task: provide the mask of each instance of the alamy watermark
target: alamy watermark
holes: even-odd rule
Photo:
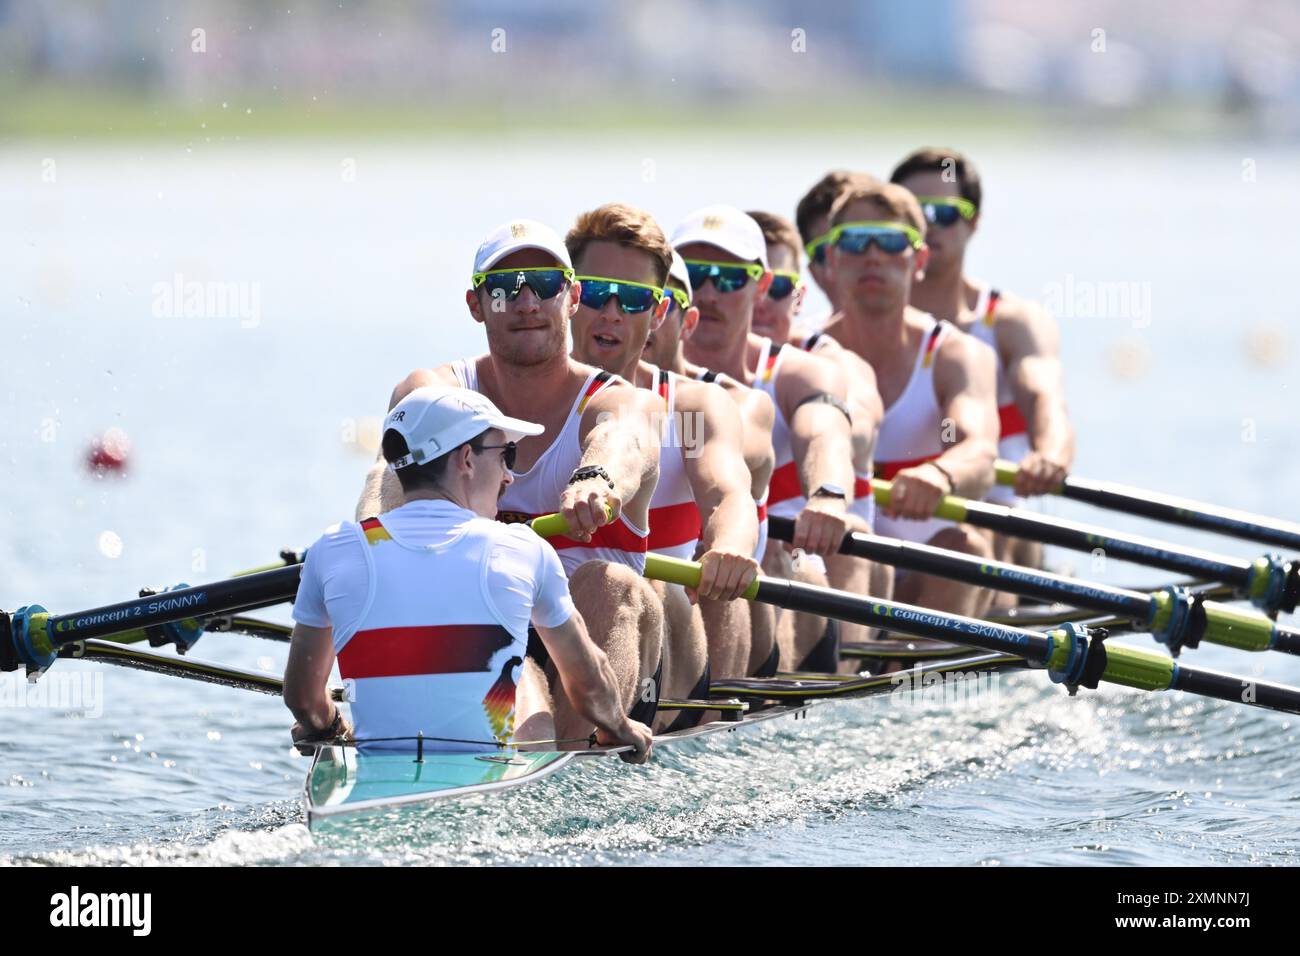
[[[97,719],[103,715],[103,673],[96,671],[77,672],[55,671],[44,674],[39,681],[29,682],[21,672],[0,673],[0,711],[21,709],[75,712],[88,719]]]
[[[702,453],[703,445],[707,438],[704,434],[704,415],[700,412],[684,412],[675,409],[670,416],[666,411],[649,415],[621,404],[616,412],[601,412],[597,417],[597,427],[617,418],[621,426],[631,425],[636,428],[646,428],[658,433],[660,448],[681,448],[686,458],[698,458]]]
[[[892,689],[889,696],[892,705],[905,708],[944,707],[957,709],[983,707],[999,702],[1001,690],[1000,675],[995,671],[946,672],[917,673],[904,670],[891,676]]]
[[[1071,273],[1065,275],[1063,281],[1046,283],[1043,290],[1043,304],[1055,317],[1070,319],[1119,319],[1131,322],[1134,328],[1147,328],[1152,322],[1151,297],[1151,283],[1135,281],[1099,281],[1080,278]]]
[[[231,281],[223,282],[188,280],[180,273],[176,273],[170,282],[157,282],[152,288],[152,314],[158,318],[238,319],[242,328],[256,328],[261,323],[261,282]]]

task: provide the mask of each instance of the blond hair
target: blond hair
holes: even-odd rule
[[[870,183],[853,185],[841,193],[834,202],[830,214],[830,225],[837,225],[844,220],[845,211],[853,204],[865,203],[875,206],[885,220],[903,222],[915,229],[924,237],[926,230],[926,221],[918,201],[910,191],[897,184],[874,181]]]
[[[672,263],[672,247],[661,228],[649,213],[635,207],[620,203],[609,203],[592,210],[581,213],[565,237],[565,243],[571,259],[576,264],[588,245],[594,242],[611,242],[646,253],[656,263],[659,283],[665,282]]]

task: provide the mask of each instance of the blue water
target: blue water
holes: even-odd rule
[[[845,164],[879,171],[914,143],[831,133],[816,148],[725,140],[672,145],[626,138],[608,148],[521,139],[510,156],[494,145],[323,143],[284,148],[10,146],[0,150],[1,271],[0,605],[71,610],[133,597],[138,587],[209,579],[268,560],[350,513],[374,447],[366,442],[395,381],[409,369],[480,350],[482,342],[461,295],[478,237],[506,215],[532,215],[564,228],[578,210],[615,198],[645,205],[667,222],[710,200],[786,210],[826,167]],[[1131,864],[1296,863],[1300,846],[1300,770],[1296,718],[1190,698],[1108,688],[1070,700],[1036,673],[1004,677],[993,698],[969,709],[880,700],[826,705],[804,721],[782,721],[668,750],[648,769],[592,762],[520,792],[313,835],[302,826],[298,796],[307,764],[287,747],[288,713],[276,698],[64,660],[45,679],[90,694],[92,708],[0,706],[0,862],[259,863],[626,863]],[[1068,304],[1061,321],[1071,407],[1081,435],[1078,472],[1298,519],[1294,444],[1295,310],[1284,268],[1300,206],[1300,172],[1283,153],[1250,149],[1258,179],[1241,181],[1242,149],[1068,141],[1009,143],[966,141],[986,173],[986,217],[973,259],[976,273],[1036,298],[1106,283],[1138,283],[1137,307],[1118,317]],[[257,318],[155,316],[155,286],[177,276],[257,289]],[[1264,549],[1053,502],[1045,510],[1246,557]],[[121,426],[135,443],[127,478],[93,479],[79,467],[90,436]],[[1300,660],[1203,648],[1188,662],[1300,684]],[[284,664],[281,645],[213,634],[194,655],[277,672]],[[1058,554],[1086,577],[1114,583],[1160,582],[1164,575]],[[52,156],[56,182],[41,178]]]

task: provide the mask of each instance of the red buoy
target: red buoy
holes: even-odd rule
[[[90,470],[99,473],[113,472],[121,473],[128,464],[131,446],[129,437],[122,428],[114,427],[109,429],[101,436],[92,440],[86,455],[86,467]]]

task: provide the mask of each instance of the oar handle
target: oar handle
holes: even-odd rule
[[[700,563],[671,557],[652,554],[647,554],[644,577],[695,589],[700,586],[702,570]],[[758,597],[760,587],[767,579],[760,575],[756,577],[749,587],[740,596],[751,601]]]
[[[953,495],[945,495],[933,513],[934,517],[959,523],[965,522],[968,517],[968,503],[966,499]],[[874,479],[871,481],[873,496],[878,506],[887,509],[891,506],[892,499],[893,481]]]
[[[996,483],[1005,486],[1014,486],[1018,472],[1018,467],[1015,463],[1002,459],[997,459],[995,463],[995,469]]]
[[[570,529],[567,521],[561,514],[555,513],[536,517],[530,523],[531,529],[540,536],[544,538],[570,535]]]
[[[647,554],[644,577],[694,589],[700,586],[702,571],[700,563],[654,554]],[[543,537],[565,536],[571,532],[564,516],[558,513],[541,516],[532,520],[530,526],[534,532]],[[756,598],[760,584],[764,580],[761,576],[756,578],[741,596],[752,601]]]

